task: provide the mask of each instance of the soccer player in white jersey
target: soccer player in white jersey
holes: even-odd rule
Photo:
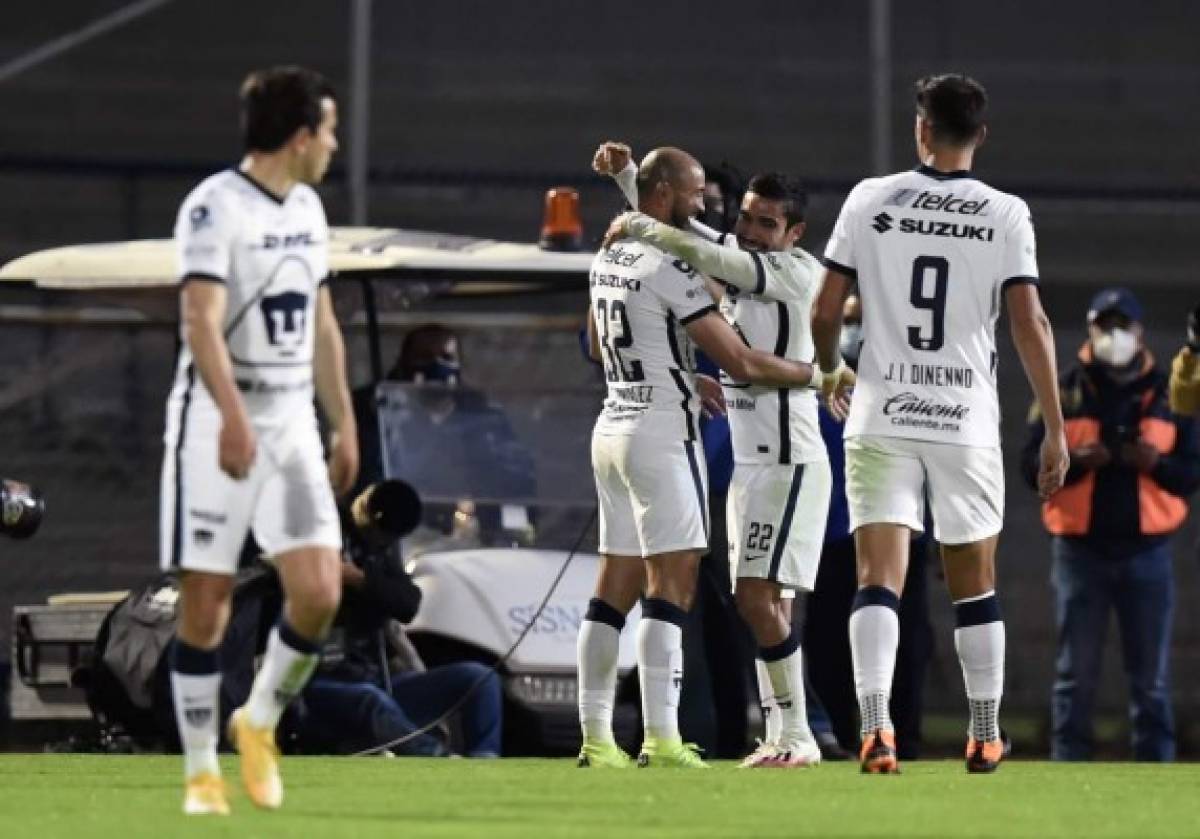
[[[926,488],[956,616],[955,641],[970,708],[966,767],[973,772],[994,771],[1005,752],[997,719],[1002,691],[1005,635],[995,591],[994,554],[1002,525],[1004,485],[1000,446],[994,326],[1003,299],[1016,348],[1046,421],[1047,434],[1041,450],[1039,489],[1044,498],[1062,485],[1067,461],[1051,327],[1039,301],[1034,232],[1026,202],[985,185],[970,174],[974,153],[985,138],[986,93],[976,81],[958,74],[927,77],[917,82],[915,136],[920,165],[914,170],[862,181],[848,195],[825,251],[826,272],[814,312],[813,331],[821,367],[835,369],[844,297],[856,279],[863,305],[863,340],[855,389],[845,433],[847,498],[857,554],[859,584],[849,626],[856,686],[862,719],[862,771],[887,774],[898,770],[888,705],[897,647],[897,611],[908,559],[909,530],[921,532]]]
[[[589,326],[593,355],[603,361],[609,393],[592,435],[592,458],[599,503],[601,572],[579,636],[579,702],[583,740],[579,765],[623,767],[631,763],[613,740],[612,719],[619,637],[627,613],[645,591],[638,634],[638,660],[645,730],[639,766],[704,767],[693,747],[681,741],[676,713],[682,677],[682,626],[691,607],[699,559],[707,545],[707,487],[703,448],[698,444],[699,387],[694,370],[693,342],[737,380],[773,387],[802,387],[821,383],[814,366],[749,348],[720,315],[702,276],[688,263],[643,242],[621,240],[607,243],[592,262]],[[702,208],[704,177],[700,164],[679,149],[663,148],[649,153],[637,173],[638,210],[663,223],[682,228]]]
[[[815,392],[757,387],[725,376],[721,378],[731,427],[734,462],[727,512],[730,563],[739,612],[750,626],[759,648],[756,667],[767,730],[763,743],[742,763],[747,767],[791,767],[819,763],[821,754],[807,723],[799,635],[791,622],[791,600],[797,591],[811,591],[815,581],[831,489],[830,467],[819,427]],[[690,232],[662,224],[642,213],[631,213],[618,220],[623,233],[676,255],[716,281],[721,313],[750,347],[808,363],[815,357],[810,328],[811,308],[820,280],[820,262],[796,245],[805,230],[805,194],[797,182],[775,173],[753,176],[740,208],[733,236],[715,232],[693,219]],[[598,150],[594,164],[598,171],[613,175],[632,204],[634,168],[627,145],[607,142]],[[854,376],[846,371],[846,386]]]
[[[248,701],[230,719],[230,738],[241,755],[241,778],[254,805],[272,810],[283,802],[274,735],[282,711],[308,680],[340,598],[340,526],[333,493],[348,491],[358,468],[357,436],[345,374],[344,348],[327,286],[329,232],[321,202],[311,185],[320,182],[336,149],[336,104],[331,88],[319,74],[301,68],[285,67],[251,73],[240,90],[244,157],[239,167],[206,178],[182,203],[175,231],[181,279],[181,346],[175,383],[168,400],[161,502],[161,553],[163,568],[182,572],[179,623],[169,657],[172,688],[185,765],[185,812],[226,814],[228,805],[217,762],[219,674],[218,648],[229,616],[231,589],[241,549],[250,529],[278,571],[286,597],[282,618],[272,632]],[[326,466],[313,403],[314,389],[332,432]]]

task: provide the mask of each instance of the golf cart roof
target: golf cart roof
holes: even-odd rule
[[[533,244],[505,242],[451,234],[372,227],[332,227],[330,243],[330,271],[336,276],[360,278],[444,280],[492,283],[533,282],[540,284],[576,281],[587,275],[593,254],[586,252],[556,252],[544,250]],[[81,290],[169,288],[179,281],[173,239],[156,239],[76,245],[39,251],[14,259],[0,268],[0,282],[17,283],[44,289]]]

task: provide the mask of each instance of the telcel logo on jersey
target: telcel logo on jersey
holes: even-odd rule
[[[937,193],[912,189],[899,189],[884,202],[884,206],[908,207],[914,209],[929,210],[968,215],[989,215],[985,210],[991,199],[977,200],[967,200],[956,196],[952,193]]]
[[[632,267],[639,261],[643,254],[630,252],[618,245],[612,247],[607,250],[604,256],[604,262],[623,267]]]

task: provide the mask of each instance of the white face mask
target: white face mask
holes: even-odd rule
[[[1114,328],[1092,340],[1093,351],[1098,360],[1110,366],[1118,368],[1124,367],[1130,363],[1138,351],[1138,339],[1135,333],[1129,330],[1120,328]]]

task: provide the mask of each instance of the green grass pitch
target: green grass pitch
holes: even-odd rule
[[[860,776],[854,764],[827,764],[814,769],[741,771],[722,763],[709,770],[579,770],[568,760],[519,760],[483,761],[414,759],[284,758],[285,804],[277,813],[257,812],[234,786],[231,818],[183,817],[180,813],[180,758],[167,756],[24,755],[0,755],[0,835],[33,839],[220,836],[237,837],[427,837],[689,837],[862,836],[883,837],[942,836],[1117,837],[1200,836],[1200,765],[1064,765],[1012,760],[993,776],[968,776],[957,761],[913,762],[897,777]],[[231,758],[223,763],[227,777],[235,780],[236,766]]]

